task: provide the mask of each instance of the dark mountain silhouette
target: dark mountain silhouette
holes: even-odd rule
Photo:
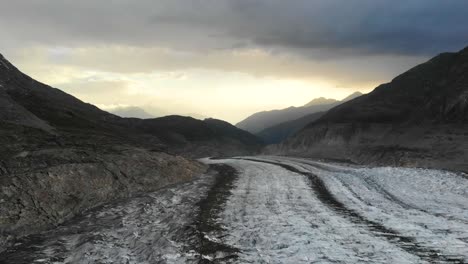
[[[275,144],[279,143],[303,128],[308,124],[316,120],[326,112],[324,111],[320,112],[313,112],[296,119],[286,121],[264,129],[256,134],[265,144]],[[355,92],[347,97],[340,101],[332,99],[327,99],[322,97],[313,100],[304,106],[303,109],[315,111],[319,108],[325,109],[326,110],[342,103],[353,99],[362,95],[360,92]]]
[[[277,125],[286,122],[298,119],[305,116],[309,114],[326,111],[339,104],[347,100],[361,95],[361,93],[357,92],[340,101],[332,99],[327,99],[322,97],[313,100],[301,107],[291,107],[279,110],[264,111],[262,112],[256,113],[248,117],[244,120],[236,124],[237,127],[255,134],[259,133],[263,130]],[[268,139],[265,141],[269,141]]]
[[[443,53],[395,78],[391,82],[378,86],[374,91],[331,109],[323,116],[283,143],[269,149],[276,153],[345,159],[360,163],[371,163],[430,167],[454,169],[468,171],[468,123],[468,48],[456,53]]]
[[[254,153],[259,151],[262,145],[261,140],[251,134],[236,127],[225,121],[214,119],[199,120],[191,117],[177,116],[176,115],[152,119],[127,119],[128,126],[136,130],[155,136],[169,146],[168,151],[179,154],[191,157],[238,155],[245,155]]]
[[[0,202],[0,249],[14,237],[34,232],[59,223],[87,209],[118,198],[127,197],[141,192],[155,190],[169,184],[187,180],[205,170],[204,165],[187,158],[200,156],[252,154],[260,148],[259,140],[252,135],[225,122],[216,120],[198,120],[191,118],[173,116],[151,119],[122,118],[99,109],[59,90],[36,81],[21,72],[0,55],[0,160]]]

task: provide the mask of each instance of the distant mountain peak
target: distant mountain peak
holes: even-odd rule
[[[339,100],[329,98],[321,97],[320,97],[312,100],[308,103],[303,106],[306,107],[316,105],[322,105],[331,104],[336,102]]]
[[[353,99],[363,95],[363,93],[362,93],[358,91],[353,93],[341,100],[342,101],[344,102],[349,101]]]
[[[110,110],[110,112],[121,117],[128,118],[136,118],[147,119],[154,118],[156,117],[152,115],[147,112],[143,109],[139,107],[135,106],[128,106],[124,107],[118,107],[114,109]]]
[[[255,113],[238,123],[236,126],[252,133],[258,133],[267,128],[272,127],[281,123],[298,119],[307,115],[328,110],[335,106],[355,98],[362,95],[360,92],[355,92],[342,100],[331,99],[323,97],[316,98],[305,105],[300,107],[296,107],[292,106],[284,109],[265,111]]]

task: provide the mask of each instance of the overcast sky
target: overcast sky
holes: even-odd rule
[[[302,105],[319,96],[340,99],[355,91],[368,92],[381,83],[390,81],[395,76],[441,52],[459,50],[468,45],[468,0],[408,0],[404,1],[370,0],[143,0],[136,1],[105,0],[0,0],[0,53],[26,73],[37,79],[105,109],[120,106],[139,106],[154,114],[193,114],[224,119],[234,124],[255,111]]]

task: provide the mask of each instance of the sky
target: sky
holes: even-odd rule
[[[459,50],[468,45],[468,1],[411,0],[403,1],[369,0],[143,0],[136,1],[126,0],[0,0],[0,52],[21,70],[32,77],[106,110],[122,107],[136,106],[155,116],[171,114],[190,115],[197,117],[215,117],[235,124],[254,112],[302,105],[317,97],[341,99],[356,91],[369,92],[379,84],[387,82],[412,67],[442,52]]]

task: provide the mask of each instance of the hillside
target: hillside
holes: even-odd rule
[[[336,107],[327,112],[323,117],[310,124],[296,135],[280,145],[270,148],[270,152],[285,154],[327,158],[344,159],[359,163],[401,165],[444,168],[468,171],[466,161],[468,157],[468,91],[468,47],[456,53],[443,53],[395,78],[390,83],[382,84],[372,92]]]
[[[205,170],[205,166],[187,158],[201,155],[232,155],[253,153],[259,149],[260,145],[255,137],[228,124],[218,121],[189,119],[175,116],[157,119],[148,119],[122,118],[99,109],[59,90],[36,81],[21,72],[0,54],[0,143],[2,147],[0,151],[0,201],[0,247],[15,237],[36,232],[60,223],[88,209],[113,200],[134,195],[143,192],[152,191],[173,183],[189,180]],[[218,150],[212,146],[226,146]]]
[[[128,126],[134,129],[156,137],[169,146],[166,151],[190,157],[223,156],[246,155],[256,153],[261,149],[262,143],[257,137],[230,124],[222,120],[212,119],[199,120],[191,117],[177,116],[177,115],[151,119],[126,119]]]

